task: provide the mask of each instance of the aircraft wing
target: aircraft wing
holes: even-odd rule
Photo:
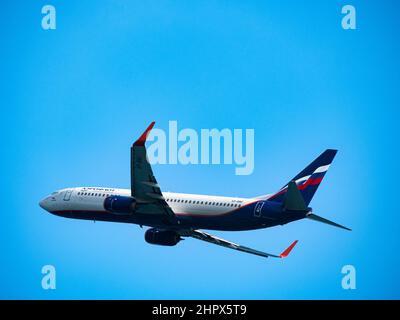
[[[139,213],[144,214],[165,215],[166,221],[173,222],[175,221],[176,217],[174,213],[165,200],[163,196],[160,188],[153,174],[151,166],[148,160],[145,144],[148,135],[156,122],[152,122],[142,135],[133,144],[131,148],[131,195],[137,200],[136,212]]]
[[[209,234],[203,231],[198,230],[194,230],[182,236],[189,236],[201,240],[225,247],[244,252],[264,257],[284,258],[288,256],[290,252],[299,240],[294,241],[290,246],[279,255],[271,254],[260,251],[247,247],[240,245],[234,243],[217,237]]]

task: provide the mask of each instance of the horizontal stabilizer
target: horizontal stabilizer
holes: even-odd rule
[[[287,191],[285,195],[284,204],[283,202],[284,209],[288,210],[299,211],[303,211],[307,210],[307,207],[295,181],[291,181],[288,185],[288,187]]]
[[[340,228],[350,231],[351,231],[351,229],[336,223],[312,213],[309,213],[306,218],[316,221],[330,225]]]

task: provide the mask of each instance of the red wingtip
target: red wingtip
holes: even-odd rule
[[[280,254],[280,257],[283,258],[287,257],[296,244],[297,244],[298,240],[295,241],[284,251]]]
[[[155,124],[154,120],[134,144],[136,146],[144,146],[145,143],[148,135],[154,126]]]

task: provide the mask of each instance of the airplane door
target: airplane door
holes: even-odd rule
[[[262,201],[258,202],[257,202],[254,209],[254,216],[256,217],[260,217],[261,215],[262,208],[264,204],[264,202]]]
[[[65,201],[69,201],[71,197],[72,191],[73,190],[67,190],[64,196],[63,200]]]

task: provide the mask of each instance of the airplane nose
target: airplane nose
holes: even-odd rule
[[[47,199],[44,199],[39,202],[39,206],[45,210],[48,211],[49,207],[48,208],[48,204],[46,200]]]

